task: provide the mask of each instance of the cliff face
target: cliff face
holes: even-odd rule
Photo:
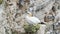
[[[23,24],[26,23],[27,21],[25,21],[24,17],[26,16],[27,12],[31,12],[33,15],[34,16],[40,19],[41,22],[46,22],[47,26],[49,24],[50,25],[53,24],[54,22],[57,22],[57,20],[60,21],[60,19],[59,20],[60,17],[59,14],[60,14],[60,2],[59,2],[60,0],[3,0],[2,4],[0,4],[0,34],[12,34],[12,31],[16,31],[18,34],[21,34],[20,32],[24,32]],[[45,16],[48,18],[44,19]],[[54,16],[55,18],[53,19],[53,17],[52,16]],[[51,19],[50,17],[52,17]],[[39,32],[38,34],[40,34]],[[47,16],[50,16],[50,17]],[[47,20],[47,21],[44,20]],[[53,7],[55,7],[53,8]],[[51,16],[51,15],[53,15]],[[58,11],[59,10],[59,11]],[[59,17],[59,18],[58,18]]]

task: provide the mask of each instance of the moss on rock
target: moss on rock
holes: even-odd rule
[[[2,4],[3,0],[0,0],[0,4]]]

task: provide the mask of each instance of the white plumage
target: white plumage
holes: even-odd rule
[[[29,24],[35,24],[40,23],[40,21],[37,17],[31,16],[31,12],[29,16],[28,14],[25,18],[26,20]]]

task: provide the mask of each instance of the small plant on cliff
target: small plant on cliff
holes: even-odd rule
[[[0,0],[0,4],[2,4],[3,0]]]
[[[27,34],[37,34],[35,33],[39,30],[40,26],[39,24],[34,24],[30,25],[26,23],[24,25],[24,29],[26,33]]]

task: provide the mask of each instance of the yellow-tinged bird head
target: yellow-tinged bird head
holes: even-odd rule
[[[31,18],[33,16],[31,12],[28,12],[28,14]]]

